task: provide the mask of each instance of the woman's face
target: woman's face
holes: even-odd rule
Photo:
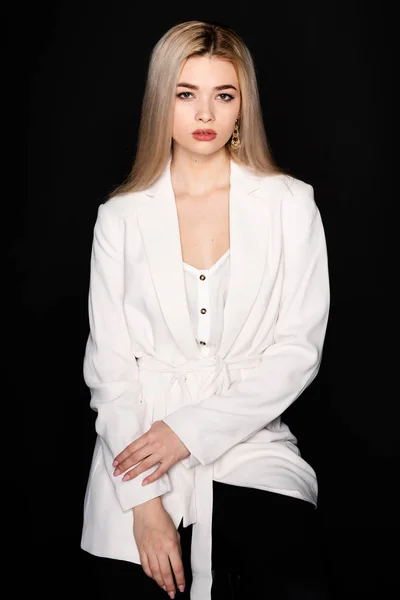
[[[235,122],[239,115],[240,107],[240,92],[238,79],[232,63],[218,58],[211,58],[202,56],[188,58],[180,74],[176,91],[175,108],[172,134],[174,146],[178,145],[189,152],[204,155],[212,154],[222,148],[229,140],[234,130]],[[200,133],[209,130],[215,133]]]

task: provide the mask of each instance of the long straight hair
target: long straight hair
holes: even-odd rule
[[[215,57],[230,61],[236,70],[241,92],[240,129],[240,148],[235,151],[231,148],[230,139],[226,145],[226,150],[234,162],[246,166],[255,172],[267,175],[281,172],[273,160],[264,126],[258,88],[256,73],[251,53],[240,37],[231,29],[220,25],[198,21],[189,21],[175,26],[168,30],[153,48],[150,58],[147,79],[143,99],[136,155],[131,171],[126,180],[113,191],[112,195],[143,190],[150,186],[162,173],[171,155],[173,118],[178,77],[187,59],[193,56],[204,56]]]

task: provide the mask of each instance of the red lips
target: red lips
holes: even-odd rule
[[[215,139],[217,135],[215,131],[211,129],[199,129],[192,133],[192,137],[198,141],[205,142],[209,142]]]
[[[216,132],[214,130],[210,129],[199,129],[195,131],[194,130],[193,134],[211,134],[216,135]]]

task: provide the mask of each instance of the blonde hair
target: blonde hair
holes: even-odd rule
[[[150,186],[162,173],[171,155],[173,117],[177,84],[179,75],[186,60],[193,56],[209,56],[231,61],[236,71],[241,91],[240,128],[241,145],[238,151],[233,151],[229,141],[226,145],[226,149],[233,161],[261,174],[272,174],[280,171],[273,161],[264,127],[256,75],[253,59],[247,46],[233,30],[223,26],[199,21],[190,21],[173,26],[161,38],[152,50],[143,100],[136,155],[132,169],[126,181],[115,189],[112,195],[143,190]]]

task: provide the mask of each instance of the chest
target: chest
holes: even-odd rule
[[[213,265],[226,253],[230,246],[229,215],[229,188],[228,186],[208,195],[194,198],[183,195],[176,197],[176,203],[179,226],[179,230],[183,261],[198,269],[208,269]]]

